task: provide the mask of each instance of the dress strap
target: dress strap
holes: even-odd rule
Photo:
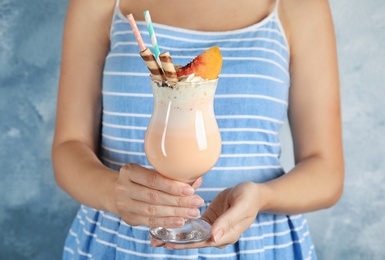
[[[120,13],[120,8],[119,6],[120,0],[116,0],[115,5],[115,6],[112,18],[110,30],[110,39],[112,39],[112,37],[114,26],[115,21],[117,14],[118,16],[121,12]]]
[[[277,0],[276,1],[276,3],[274,8],[274,12],[277,13],[278,13],[278,9],[279,3],[281,1]],[[118,0],[118,1],[119,1],[120,0]]]

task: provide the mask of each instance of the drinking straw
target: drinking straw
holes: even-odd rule
[[[140,49],[140,55],[145,62],[147,67],[151,73],[157,80],[164,81],[166,78],[162,70],[151,51],[146,47],[141,36],[141,35],[134,18],[132,14],[128,14],[127,17],[129,22]]]
[[[128,14],[130,15],[127,15],[128,20],[133,31],[135,37],[139,46],[140,50],[140,51],[144,51],[146,48],[145,44],[144,43],[139,30],[136,23],[134,18],[132,14]]]
[[[159,58],[160,52],[158,44],[156,38],[152,22],[150,14],[148,10],[146,10],[145,12],[144,10],[144,15],[148,30],[151,40],[155,57],[159,65],[161,66],[161,63]]]

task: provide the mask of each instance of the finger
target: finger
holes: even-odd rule
[[[139,201],[145,202],[149,204],[158,205],[174,206],[181,207],[201,207],[204,203],[203,199],[197,195],[189,196],[177,196],[168,194],[158,190],[154,190],[140,185],[133,185],[128,192],[128,196],[132,199]]]
[[[185,219],[180,217],[166,217],[162,218],[158,217],[150,217],[146,218],[143,218],[147,220],[145,224],[146,225],[153,228],[154,227],[172,228],[176,228],[183,227],[183,226],[185,223]]]
[[[148,218],[171,217],[194,218],[199,216],[200,212],[197,208],[192,208],[176,207],[150,204],[138,201],[132,203],[130,207],[131,212],[138,215],[147,216]]]
[[[129,175],[131,180],[134,182],[152,189],[156,189],[170,194],[182,196],[189,196],[194,193],[194,189],[189,185],[185,183],[180,182],[169,179],[156,172],[146,168],[140,166],[135,164],[126,164],[121,168],[121,172]]]
[[[198,243],[186,244],[177,244],[167,243],[163,246],[167,249],[172,250],[176,250],[193,249],[208,247],[212,247],[216,245],[214,243],[212,240],[208,240],[203,242]]]
[[[185,221],[183,217],[151,217],[142,215],[132,214],[127,214],[125,215],[121,215],[122,219],[128,224],[132,226],[146,225],[147,226],[151,227],[155,227],[174,228],[181,227],[184,225]]]
[[[150,246],[153,247],[160,247],[165,245],[165,243],[159,240],[153,238],[151,241]]]
[[[200,177],[191,185],[194,190],[197,190],[201,185],[203,181],[202,177]]]
[[[200,212],[197,208],[191,208],[177,207],[158,205],[154,205],[134,200],[129,200],[129,202],[125,203],[122,201],[117,202],[116,206],[120,215],[126,223],[134,226],[137,225],[158,226],[173,227],[179,227],[184,225],[184,218],[195,218],[199,216]]]

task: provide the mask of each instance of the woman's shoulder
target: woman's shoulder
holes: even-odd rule
[[[106,0],[102,1],[84,0],[80,1],[76,0],[69,0],[69,4],[68,5],[69,9],[71,9],[71,7],[76,8],[77,11],[80,11],[88,14],[93,13],[96,15],[103,13],[111,13],[114,9],[114,7],[118,4],[117,0]]]
[[[281,0],[279,4],[279,12],[280,18],[286,34],[289,44],[295,38],[299,37],[300,33],[308,30],[312,30],[316,28],[323,20],[329,22],[331,19],[331,13],[329,4],[328,0]]]
[[[81,31],[86,32],[91,35],[92,33],[101,35],[104,39],[109,39],[109,34],[113,16],[115,8],[115,0],[105,0],[101,1],[85,0],[77,1],[79,0],[70,0],[68,5],[66,21],[65,27],[70,28],[69,30],[81,32]],[[84,34],[83,37],[87,37]]]
[[[112,20],[112,18],[116,4],[116,0],[106,0],[102,1],[84,0],[79,1],[77,0],[70,0],[68,6],[67,14],[67,18],[71,18],[73,16],[84,17],[84,19],[76,22],[92,23],[98,26],[102,29],[108,31]]]
[[[286,22],[288,26],[294,26],[298,23],[306,21],[310,22],[318,17],[323,17],[330,14],[330,8],[328,0],[310,0],[312,1],[304,0],[281,0],[279,4],[279,8],[280,16],[285,18]],[[307,24],[301,24],[304,26]]]

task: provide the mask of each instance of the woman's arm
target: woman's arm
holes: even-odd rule
[[[126,223],[133,225],[170,226],[182,226],[185,218],[196,217],[199,213],[196,207],[203,205],[203,200],[194,194],[194,189],[189,185],[164,178],[155,172],[134,164],[128,164],[121,168],[119,173],[104,166],[96,156],[100,134],[101,106],[101,86],[104,63],[110,45],[109,34],[115,1],[71,0],[69,4],[64,34],[62,61],[58,98],[56,128],[52,151],[54,171],[57,182],[60,187],[79,202],[97,209],[109,211],[122,217]],[[199,187],[199,179],[195,185]]]
[[[112,18],[113,6],[112,1],[102,1],[96,4],[89,0],[69,1],[64,33],[62,53],[62,59],[58,97],[56,126],[53,147],[53,164],[55,172],[55,177],[59,186],[73,197],[80,202],[93,207],[106,210],[112,210],[111,202],[104,200],[109,197],[104,194],[112,193],[113,189],[111,185],[117,174],[102,165],[95,154],[98,148],[101,108],[101,90],[102,72],[105,58],[109,48],[109,28]]]
[[[280,178],[265,184],[267,188],[267,200],[262,210],[279,213],[298,213],[312,211],[329,207],[335,204],[342,194],[343,186],[344,165],[342,143],[340,104],[338,67],[334,32],[331,14],[327,0],[301,1],[282,1],[282,12],[291,52],[291,61],[290,65],[291,83],[289,101],[289,120],[292,134],[296,166],[287,174]]]

